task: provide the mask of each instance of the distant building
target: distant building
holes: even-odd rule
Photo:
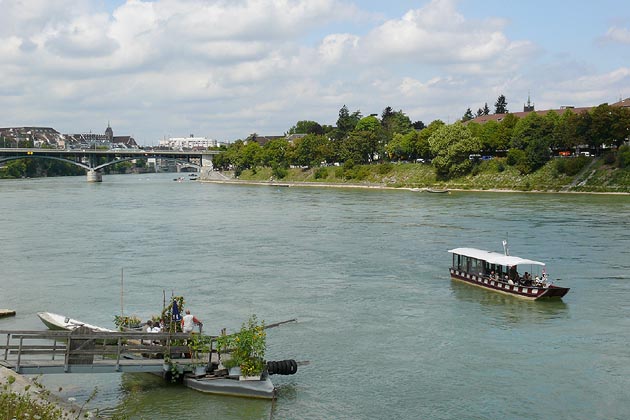
[[[193,133],[188,137],[174,137],[159,141],[159,148],[165,148],[175,150],[206,150],[209,148],[218,146],[218,142],[213,139],[209,139],[205,137],[195,137]]]
[[[34,148],[35,147],[61,147],[59,143],[64,144],[64,136],[54,129],[50,127],[4,127],[0,129],[0,147],[15,147],[19,146],[26,147],[31,141]]]
[[[134,138],[130,136],[114,136],[112,127],[111,127],[109,122],[104,134],[91,133],[69,134],[65,136],[72,141],[69,147],[76,148],[105,148],[109,149],[118,148],[139,148]]]
[[[575,113],[579,113],[588,112],[594,108],[594,106],[586,107],[577,107],[570,105],[564,105],[557,109],[540,110],[536,111],[528,98],[528,102],[524,109],[530,109],[527,107],[531,107],[531,111],[528,111],[509,113],[519,118],[522,118],[535,111],[538,115],[543,116],[552,111],[558,114],[563,114],[566,110],[570,110]],[[479,116],[464,123],[466,124],[473,122],[483,124],[489,121],[495,121],[499,122],[503,120],[507,114],[491,114]],[[619,107],[630,108],[630,97],[609,105],[612,107]]]
[[[531,112],[535,111],[534,107],[534,103],[533,105],[530,100],[530,96],[528,93],[528,98],[527,103],[524,107],[523,112]]]

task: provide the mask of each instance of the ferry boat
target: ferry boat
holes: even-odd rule
[[[545,263],[533,260],[508,255],[506,242],[504,242],[505,254],[473,248],[456,248],[448,251],[452,256],[452,264],[450,268],[450,274],[452,279],[497,292],[531,300],[538,300],[544,298],[561,298],[567,294],[570,289],[552,284],[545,270]]]

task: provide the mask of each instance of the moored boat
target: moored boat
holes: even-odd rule
[[[49,312],[40,312],[36,314],[44,324],[51,330],[61,330],[72,331],[82,326],[87,327],[94,331],[105,332],[115,332],[115,330],[100,327],[61,315]]]
[[[544,298],[560,298],[566,295],[570,289],[552,284],[545,270],[545,263],[533,260],[508,255],[507,248],[505,254],[472,248],[456,248],[448,251],[452,256],[452,264],[450,268],[450,275],[453,280],[457,280],[489,290],[531,300],[536,300]],[[520,275],[518,269],[523,266],[530,271],[525,271]],[[543,271],[538,275],[539,270]]]
[[[266,399],[274,399],[276,394],[276,389],[268,375],[264,374],[259,380],[240,380],[237,378],[230,378],[198,377],[191,375],[186,375],[183,380],[185,385],[190,388],[204,393]]]

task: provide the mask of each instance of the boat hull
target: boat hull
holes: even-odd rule
[[[561,298],[569,292],[570,288],[564,288],[551,285],[547,288],[538,286],[534,286],[512,285],[480,276],[467,273],[450,268],[451,279],[479,287],[484,289],[517,297],[522,299],[535,300],[546,298]]]
[[[104,328],[89,324],[57,314],[48,312],[40,312],[36,314],[44,324],[51,330],[59,330],[72,331],[82,326],[87,327],[94,331],[107,332],[114,332],[114,330]]]
[[[241,381],[237,379],[223,378],[225,379],[202,378],[198,378],[190,376],[184,376],[184,385],[192,389],[202,392],[212,394],[265,399],[275,399],[275,387],[267,375],[262,380],[245,381]]]

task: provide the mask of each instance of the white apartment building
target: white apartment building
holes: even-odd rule
[[[163,140],[159,140],[159,147],[164,147],[169,148],[175,150],[199,150],[206,149],[210,147],[216,147],[218,144],[217,140],[211,139],[204,137],[196,137],[192,134],[188,137],[173,137]]]

